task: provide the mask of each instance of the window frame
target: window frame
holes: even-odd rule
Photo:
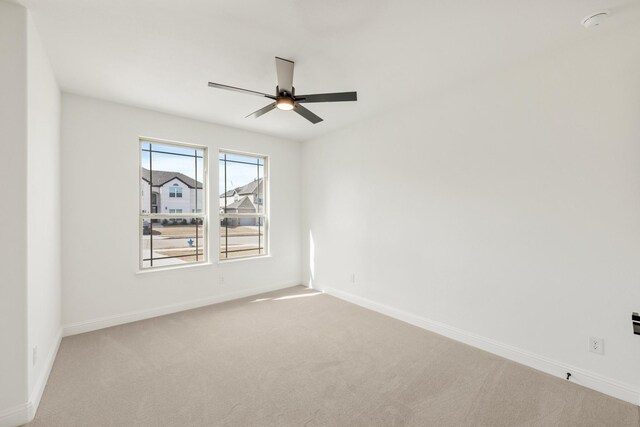
[[[217,253],[218,259],[218,263],[227,263],[269,257],[271,256],[270,245],[270,160],[269,155],[256,153],[223,148],[218,148],[218,169],[220,166],[220,154],[227,154],[259,158],[263,160],[263,193],[262,197],[263,205],[262,213],[251,214],[245,213],[237,213],[231,214],[227,213],[223,213],[225,206],[220,204],[220,196],[218,193],[218,220],[216,226],[218,229],[218,249]],[[255,255],[240,256],[231,258],[222,258],[222,245],[220,231],[220,222],[226,218],[262,218],[264,232],[263,243],[263,253]],[[218,176],[220,176],[220,170],[218,170]]]
[[[139,234],[138,238],[139,248],[138,271],[145,272],[163,270],[169,270],[179,268],[186,268],[206,264],[210,264],[210,257],[209,226],[210,219],[209,214],[209,178],[208,173],[209,169],[208,146],[183,142],[143,136],[139,136],[137,145],[138,153],[138,184],[142,190],[143,177],[142,172],[143,167],[142,160],[143,144],[149,144],[151,148],[153,144],[175,146],[179,148],[188,148],[202,151],[202,163],[203,167],[202,176],[202,199],[201,212],[173,214],[165,213],[161,213],[143,212],[142,196],[138,197],[138,219]],[[144,222],[148,221],[150,224],[152,219],[173,219],[171,218],[188,219],[202,219],[202,238],[203,242],[202,247],[203,251],[202,260],[187,262],[183,264],[178,264],[159,266],[144,266],[143,244],[144,230]],[[154,195],[152,183],[149,183],[150,191],[151,195]],[[198,188],[196,183],[195,193],[197,193]]]

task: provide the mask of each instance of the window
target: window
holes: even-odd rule
[[[177,184],[173,184],[173,185],[170,189],[169,197],[176,198],[182,198],[182,187],[178,186],[180,185],[176,183]]]
[[[220,184],[219,191],[220,215],[220,260],[252,257],[268,254],[268,211],[265,207],[268,201],[268,194],[267,157],[263,156],[222,150],[219,154],[219,162]]]
[[[141,189],[147,187],[148,191],[141,191],[140,208],[140,269],[146,269],[185,265],[206,262],[208,258],[207,249],[208,245],[207,232],[208,224],[206,202],[207,151],[205,147],[146,139],[140,139],[140,157],[141,161],[140,178]],[[167,184],[177,179],[182,184]],[[165,192],[169,185],[169,193]]]

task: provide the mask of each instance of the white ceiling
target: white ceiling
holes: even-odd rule
[[[639,0],[317,0],[20,0],[32,13],[62,89],[71,92],[279,136],[303,140],[343,127],[369,115],[408,101],[429,102],[430,94],[553,49],[565,48],[578,41],[637,23],[640,13]],[[266,99],[208,88],[206,82],[211,81],[271,93],[276,89],[274,55],[295,61],[294,85],[298,94],[358,90],[358,103],[311,104],[307,107],[326,120],[314,126],[295,113],[276,110],[258,119],[244,119],[246,115],[268,103]],[[602,8],[612,9],[611,19],[595,31],[586,31],[579,23],[585,15]]]

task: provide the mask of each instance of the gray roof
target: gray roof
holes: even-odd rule
[[[228,191],[220,195],[220,197],[231,197],[236,193],[242,196],[245,195],[263,193],[263,178],[259,178],[247,184]]]
[[[181,181],[190,188],[195,188],[196,184],[198,189],[203,189],[202,183],[191,178],[181,173],[177,172],[167,171],[153,170],[152,177],[153,181],[152,186],[157,187],[161,186],[170,181],[174,179],[177,179]],[[149,182],[150,171],[146,168],[142,168],[142,179]]]
[[[254,211],[256,210],[256,206],[254,204],[248,196],[244,196],[238,200],[233,203],[226,206],[226,209],[249,209]]]

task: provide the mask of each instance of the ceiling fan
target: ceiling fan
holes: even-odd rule
[[[222,89],[264,97],[274,100],[274,102],[246,116],[257,118],[276,108],[288,111],[292,110],[294,111],[314,124],[321,122],[323,119],[318,116],[300,104],[307,103],[334,102],[357,101],[357,92],[347,92],[301,95],[296,95],[293,85],[293,76],[294,62],[283,58],[275,57],[278,84],[276,88],[275,96],[264,93],[211,82],[207,83],[209,87]]]

